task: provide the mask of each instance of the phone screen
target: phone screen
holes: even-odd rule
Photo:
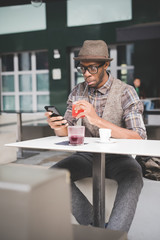
[[[61,116],[61,115],[55,106],[46,106],[44,107],[46,111],[51,112],[53,113],[49,116],[51,117]],[[65,125],[67,123],[62,123],[62,125]],[[64,120],[64,119],[65,118],[61,119]],[[56,120],[59,121],[61,120]]]
[[[51,112],[53,113],[50,115],[50,117],[59,116],[61,115],[58,110],[57,110],[55,106],[45,106],[44,109],[45,107],[46,111]]]

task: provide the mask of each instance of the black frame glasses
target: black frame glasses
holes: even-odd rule
[[[100,66],[91,65],[87,66],[87,67],[82,65],[78,66],[77,67],[77,71],[82,74],[85,74],[86,70],[91,74],[96,74],[98,72],[98,68],[102,67],[105,63],[105,62],[99,65]]]

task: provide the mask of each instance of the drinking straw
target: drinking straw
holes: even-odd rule
[[[87,82],[84,90],[82,95],[83,97],[85,93],[88,87],[88,86]]]
[[[82,119],[80,118],[74,120],[74,125],[78,125],[77,124],[79,120],[79,125],[83,124],[82,123]],[[84,90],[82,94],[82,98],[84,96],[86,91],[88,87],[88,86],[87,82]]]

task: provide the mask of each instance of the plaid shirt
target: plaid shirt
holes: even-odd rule
[[[126,85],[126,87],[122,95],[121,101],[121,105],[123,110],[123,118],[125,125],[126,128],[132,130],[136,131],[143,139],[146,139],[146,131],[143,120],[142,116],[143,112],[143,104],[140,100],[135,90],[132,86],[128,85]],[[88,93],[89,101],[94,107],[96,112],[99,117],[103,117],[102,116],[105,106],[108,94],[113,81],[113,79],[109,73],[109,78],[107,82],[100,88],[98,89],[92,88],[88,88]],[[67,103],[68,104],[66,112],[64,118],[68,121],[69,125],[73,125],[74,121],[74,118],[72,118],[72,96],[76,95],[76,94],[79,90],[80,84],[78,84],[72,91],[69,96]]]

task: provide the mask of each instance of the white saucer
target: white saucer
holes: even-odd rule
[[[110,139],[106,141],[105,142],[100,140],[96,141],[99,143],[106,144],[116,143],[117,141],[114,139]]]

